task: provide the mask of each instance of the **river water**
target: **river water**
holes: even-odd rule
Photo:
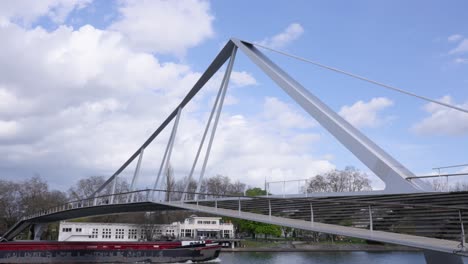
[[[226,264],[315,264],[365,264],[369,263],[390,264],[426,264],[423,253],[413,252],[232,252],[223,252],[215,262]],[[468,263],[465,258],[465,263]]]

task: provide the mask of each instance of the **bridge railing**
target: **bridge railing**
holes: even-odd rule
[[[460,241],[460,247],[465,248],[466,237],[464,227],[468,217],[468,204],[464,201],[468,201],[468,191],[449,194],[439,195],[429,194],[411,197],[407,196],[393,196],[387,200],[381,197],[376,201],[372,201],[373,197],[367,197],[317,198],[250,197],[231,195],[205,194],[205,199],[168,202],[173,204],[182,203],[196,204],[196,206],[205,206],[213,208],[214,214],[220,208],[238,211],[239,217],[245,212],[261,214],[271,218],[273,216],[316,222],[362,228],[371,230],[410,234],[421,236],[439,238]]]
[[[72,201],[36,213],[23,219],[26,220],[46,215],[89,207],[108,206],[133,203],[150,202],[173,204],[189,204],[213,208],[213,214],[219,209],[227,209],[239,211],[239,217],[245,212],[262,214],[268,217],[274,216],[316,222],[362,228],[372,230],[411,234],[461,241],[463,248],[465,241],[465,234],[464,227],[468,217],[468,205],[463,201],[468,201],[468,192],[462,192],[449,196],[437,196],[439,200],[435,200],[428,194],[420,199],[399,197],[386,200],[382,198],[378,201],[371,201],[372,197],[351,198],[347,197],[337,198],[309,198],[248,197],[241,195],[233,195],[205,193],[186,192],[187,197],[197,197],[197,200],[180,201],[183,192],[154,189],[136,191],[104,195],[92,198]]]
[[[74,200],[49,208],[45,210],[41,210],[33,214],[23,217],[23,220],[26,220],[46,215],[52,214],[69,210],[90,207],[107,205],[128,204],[126,203],[145,202],[150,201],[149,196],[154,190],[148,189],[143,189],[145,190],[132,191],[120,193],[103,195],[92,198],[87,198],[79,200]]]

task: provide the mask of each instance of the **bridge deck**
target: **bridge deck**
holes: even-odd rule
[[[373,231],[364,229],[327,224],[287,218],[258,214],[227,209],[217,208],[214,212],[212,207],[193,204],[171,202],[164,204],[185,209],[208,213],[212,213],[223,216],[244,219],[254,221],[279,225],[306,230],[318,232],[328,233],[377,241],[408,246],[423,249],[449,253],[453,253],[459,250],[459,242],[448,240],[439,239],[417,236],[379,231]]]

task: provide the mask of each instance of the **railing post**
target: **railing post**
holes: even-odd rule
[[[117,180],[118,176],[116,176],[113,180],[112,190],[111,193],[112,195],[109,200],[110,204],[113,204],[114,200],[115,191],[116,191]]]
[[[217,198],[215,198],[215,211],[217,212],[218,211],[218,207]]]
[[[241,214],[241,201],[239,196],[238,198],[238,213],[239,217]]]
[[[285,185],[286,181],[284,179],[283,184],[283,198],[285,198]]]
[[[271,201],[272,200],[268,199],[269,213],[269,218],[271,219],[272,212],[271,205]]]
[[[310,202],[310,219],[311,223],[314,223],[314,214],[313,209],[312,202]]]
[[[130,191],[132,191],[132,193],[130,196],[130,202],[134,202],[135,188],[136,184],[140,171],[142,160],[144,152],[144,148],[143,147],[140,151],[138,161],[135,170],[132,180],[130,188]],[[129,203],[129,199],[127,197],[127,203]]]
[[[369,217],[370,223],[369,221],[370,225],[370,231],[373,231],[373,225],[372,212],[371,205],[368,206],[369,213]]]
[[[465,250],[465,241],[466,241],[464,229],[464,224],[462,216],[462,211],[461,209],[457,212],[459,212],[459,217],[461,229],[461,242],[460,247],[461,245],[462,250]]]

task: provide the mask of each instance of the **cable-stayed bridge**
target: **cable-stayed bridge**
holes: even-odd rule
[[[154,132],[114,174],[88,198],[67,203],[33,215],[26,216],[3,235],[4,239],[11,240],[28,226],[34,225],[36,233],[40,231],[42,223],[95,215],[165,210],[190,210],[292,227],[307,230],[360,238],[421,248],[425,253],[427,263],[463,263],[461,256],[466,255],[464,223],[468,220],[468,192],[439,193],[433,191],[431,186],[419,178],[367,137],[331,109],[274,63],[251,43],[232,38],[220,52],[181,102]],[[269,196],[265,197],[252,197],[209,194],[201,192],[201,186],[221,113],[236,55],[240,50],[308,113],[376,175],[385,183],[385,190],[360,193],[346,193],[308,194],[286,197]],[[223,65],[229,61],[189,174],[187,184],[183,192],[165,191],[158,188],[164,180],[163,173],[168,168],[183,109]],[[136,190],[137,183],[145,150],[172,121],[172,128],[157,175],[152,189]],[[468,110],[430,99],[356,75],[323,65],[318,65],[332,70],[400,92],[449,107],[464,112]],[[118,177],[134,161],[136,164],[129,192],[116,194],[116,185]],[[190,183],[194,180],[196,168],[201,163],[201,167],[195,190],[191,190]],[[109,186],[111,190],[110,194],[102,194]],[[200,162],[201,152],[205,151],[204,159]]]

